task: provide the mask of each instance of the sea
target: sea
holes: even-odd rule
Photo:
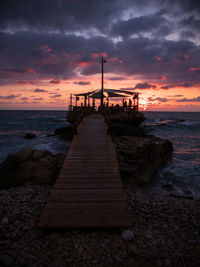
[[[174,150],[172,158],[160,171],[155,179],[156,184],[160,186],[168,184],[173,186],[175,190],[181,193],[188,191],[191,191],[192,193],[196,193],[200,192],[200,112],[144,112],[146,119],[144,126],[147,132],[158,137],[170,140],[172,142]]]
[[[1,110],[0,113],[0,162],[3,162],[9,154],[12,154],[24,149],[29,149],[48,150],[54,154],[58,153],[62,153],[66,154],[70,144],[71,143],[60,140],[57,136],[48,136],[54,129],[70,125],[66,120],[66,111],[35,111],[25,110],[15,111],[13,110],[5,111]],[[31,139],[24,139],[25,133],[35,133],[37,136],[37,138]]]
[[[144,126],[147,133],[170,140],[173,144],[174,150],[172,158],[160,171],[154,180],[154,186],[162,187],[162,185],[170,184],[177,190],[182,192],[188,190],[192,192],[200,192],[200,112],[144,112],[146,119]],[[70,142],[63,141],[55,136],[48,136],[48,134],[57,128],[69,125],[69,123],[65,121],[67,112],[65,111],[30,111],[32,110],[14,111],[12,110],[6,111],[1,110],[0,113],[0,163],[4,161],[8,155],[23,149],[31,149],[48,150],[54,154],[58,153],[62,153],[66,154],[69,148]],[[33,139],[24,139],[24,135],[28,132],[36,133],[37,138]]]

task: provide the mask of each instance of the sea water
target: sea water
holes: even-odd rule
[[[31,149],[48,150],[54,154],[58,153],[62,153],[66,154],[69,146],[69,142],[61,141],[58,137],[54,136],[48,137],[48,134],[57,128],[62,127],[69,125],[69,123],[65,122],[57,122],[60,121],[66,120],[66,111],[15,111],[0,111],[0,162],[4,161],[9,154],[13,154],[20,150],[25,149]],[[36,134],[38,138],[30,139],[24,139],[24,137],[27,132],[31,132]]]
[[[147,118],[145,124],[145,128],[147,128],[148,133],[171,141],[173,145],[174,150],[171,162],[170,160],[159,173],[156,180],[160,184],[171,184],[178,190],[190,190],[200,192],[200,112],[144,112],[145,117]]]
[[[145,124],[148,134],[152,134],[159,137],[170,140],[173,144],[174,150],[171,161],[168,162],[162,169],[154,180],[156,181],[157,185],[167,184],[171,183],[175,187],[183,189],[189,189],[200,192],[200,113],[188,112],[144,112],[146,119]],[[69,125],[67,122],[58,122],[66,119],[66,111],[0,111],[0,162],[4,161],[8,155],[23,149],[31,149],[48,150],[54,154],[58,153],[62,153],[66,154],[69,147],[70,142],[61,141],[57,136],[47,137],[48,133],[57,128]],[[32,132],[36,134],[37,138],[28,140],[23,137],[28,132]]]

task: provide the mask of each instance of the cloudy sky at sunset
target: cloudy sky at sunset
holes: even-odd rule
[[[106,56],[107,60],[105,67],[105,88],[134,90],[140,93],[142,108],[149,110],[182,111],[200,111],[200,0],[77,0],[1,0],[0,7],[0,109],[65,109],[69,105],[69,93],[78,93],[100,88],[100,68],[99,57]]]

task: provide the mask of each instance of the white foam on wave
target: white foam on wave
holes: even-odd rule
[[[57,152],[53,147],[53,142],[49,142],[51,143],[42,144],[38,144],[33,148],[36,149],[44,151],[49,151],[54,154],[58,153]]]
[[[190,121],[186,121],[178,123],[181,125],[192,126],[198,126],[199,125],[200,127],[200,121],[198,120],[192,120]]]
[[[163,182],[171,183],[173,184],[186,185],[192,188],[200,189],[200,165],[194,163],[179,159],[175,158],[164,168],[160,171],[158,175],[160,180]]]

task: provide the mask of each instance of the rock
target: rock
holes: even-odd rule
[[[118,112],[110,115],[109,120],[112,122],[127,124],[138,127],[142,124],[141,123],[145,121],[145,118],[143,114],[139,112],[135,113],[119,112]]]
[[[172,144],[170,141],[162,139],[153,136],[139,137],[127,136],[123,136],[118,138],[115,142],[116,142],[116,149],[118,153],[118,158],[120,170],[121,175],[127,183],[134,181],[133,180],[142,185],[146,183],[151,181],[151,180],[164,164],[170,159],[173,149]]]
[[[5,255],[0,255],[0,265],[3,266],[7,267],[12,266],[14,266],[14,263],[13,258],[9,257],[11,256]]]
[[[111,239],[106,238],[106,239],[103,240],[104,244],[107,245],[110,243],[111,243]]]
[[[67,140],[72,140],[74,132],[73,133],[73,129],[71,125],[68,126],[59,128],[58,128],[54,130],[55,135],[59,136],[60,139]]]
[[[26,133],[24,137],[24,139],[33,139],[37,137],[37,135],[33,133]]]
[[[183,192],[184,193],[188,195],[191,195],[192,193],[193,192],[187,189],[184,189]]]
[[[167,259],[165,259],[164,264],[164,266],[169,267],[171,266],[171,260]]]
[[[134,235],[134,233],[130,230],[126,230],[124,231],[123,231],[121,235],[122,239],[126,240],[124,241],[129,241],[133,239]]]
[[[58,154],[54,156],[51,152],[47,151],[33,150],[22,150],[13,155],[9,155],[5,161],[0,165],[0,171],[1,175],[0,184],[0,188],[8,188],[22,185],[28,182],[35,184],[43,184],[49,185],[54,183],[56,179],[61,167],[64,160],[64,155]]]
[[[128,255],[132,256],[136,256],[140,255],[141,252],[135,244],[131,244],[128,248]]]
[[[148,260],[152,261],[155,260],[156,256],[156,254],[155,253],[150,251],[151,252],[147,252],[146,256]]]
[[[195,253],[199,255],[200,253],[200,245],[197,245],[194,249],[194,253]]]
[[[165,184],[161,186],[161,188],[166,190],[169,191],[175,191],[175,190],[172,184]]]
[[[9,220],[7,217],[3,217],[2,221],[1,222],[2,225],[4,225],[8,224]]]
[[[137,127],[133,125],[130,125],[121,123],[111,122],[109,126],[108,127],[108,133],[112,135],[121,136],[127,135],[134,136],[140,136],[144,137],[145,136],[144,131],[142,128]]]
[[[50,137],[55,136],[55,132],[53,130],[51,133],[50,131],[47,135],[47,137]]]

